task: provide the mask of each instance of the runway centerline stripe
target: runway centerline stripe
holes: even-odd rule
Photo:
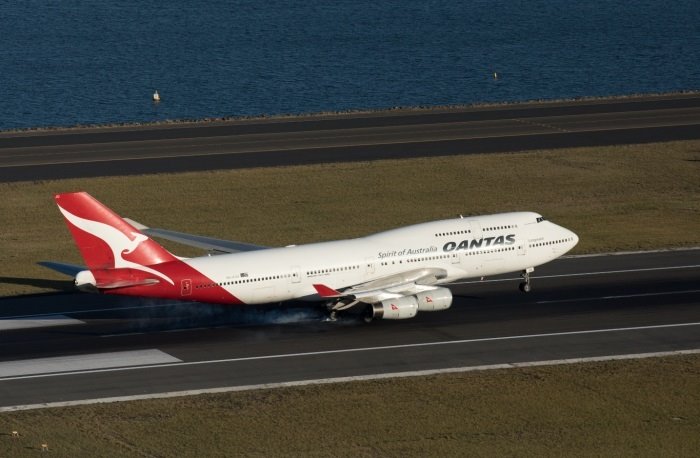
[[[623,295],[616,295],[596,297],[570,299],[550,300],[536,301],[537,304],[558,303],[592,301],[608,300],[643,297],[648,297],[670,295],[689,294],[700,293],[700,290],[687,290],[683,291],[658,292],[654,293],[643,293]]]
[[[166,307],[178,305],[183,305],[183,303],[166,303],[162,304],[159,304],[143,306],[114,307],[98,309],[77,310],[56,312],[48,314],[43,313],[34,315],[21,315],[5,317],[0,317],[0,319],[24,319],[36,317],[53,317],[71,314],[75,314],[94,313],[114,311],[129,310],[138,310],[151,308]]]
[[[684,266],[654,267],[654,268],[627,269],[607,271],[583,272],[567,274],[545,275],[540,276],[530,275],[531,279],[539,279],[558,278],[584,276],[602,275],[613,274],[656,271],[673,270],[685,269],[700,268],[700,265],[686,265]],[[513,277],[508,278],[485,280],[477,280],[461,282],[456,282],[448,283],[449,285],[470,284],[475,284],[493,282],[498,282],[520,280],[522,277]]]
[[[700,326],[700,322],[644,326],[576,331],[549,333],[483,338],[430,342],[384,346],[351,348],[331,350],[245,357],[210,360],[168,363],[162,364],[146,365],[101,369],[74,371],[49,374],[42,374],[0,378],[0,383],[4,380],[11,380],[97,373],[143,369],[191,366],[278,359],[318,356],[349,353],[391,350],[437,346],[467,344],[487,342],[542,338],[561,337],[566,336],[647,330]]]

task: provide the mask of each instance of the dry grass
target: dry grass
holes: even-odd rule
[[[39,450],[39,444],[46,440],[55,456],[402,456],[697,456],[700,444],[700,355],[668,358],[518,369],[259,391],[7,413],[0,416],[0,450],[5,450],[4,456],[34,456]],[[12,440],[9,432],[17,429],[23,437]]]
[[[53,193],[86,190],[121,214],[153,226],[267,245],[284,245],[358,236],[396,226],[465,214],[476,214],[514,210],[534,210],[579,233],[581,241],[575,252],[597,252],[700,245],[700,141],[466,156],[192,173],[0,184],[2,225],[0,237],[0,294],[9,295],[41,291],[32,280],[23,285],[12,278],[63,279],[34,264],[41,260],[81,261],[52,199]],[[177,248],[179,255],[195,253]]]

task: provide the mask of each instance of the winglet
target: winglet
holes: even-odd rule
[[[313,286],[316,290],[320,297],[326,298],[330,298],[341,297],[342,295],[341,293],[329,287],[322,284],[313,284]]]

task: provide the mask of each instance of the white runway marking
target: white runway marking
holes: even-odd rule
[[[700,354],[700,349],[683,350],[594,357],[498,364],[460,367],[441,369],[378,374],[306,380],[252,385],[234,386],[206,389],[168,392],[139,395],[111,397],[81,400],[0,407],[0,413],[25,410],[118,402],[152,399],[158,399],[197,395],[245,391],[326,384],[378,380],[384,379],[426,376],[444,374],[501,369],[508,369],[597,362],[617,360],[628,360],[686,355]]]
[[[80,373],[86,371],[107,368],[149,366],[182,362],[181,360],[156,349],[105,353],[60,357],[44,358],[4,362],[0,363],[0,380],[5,379],[30,376],[38,374],[44,374],[59,375],[69,373]]]
[[[683,291],[672,291],[668,292],[646,293],[623,295],[616,295],[596,297],[568,299],[552,300],[536,301],[537,304],[555,303],[576,302],[590,301],[607,300],[631,298],[656,296],[685,294],[700,293],[700,290],[687,290]]]
[[[169,355],[162,353],[167,357],[174,358],[174,362],[145,363],[141,365],[131,365],[121,364],[117,367],[109,367],[89,369],[78,369],[72,370],[64,369],[60,372],[52,373],[46,373],[36,372],[32,374],[2,377],[2,365],[7,363],[0,363],[0,381],[36,378],[42,378],[83,374],[148,369],[158,367],[177,367],[233,363],[262,360],[308,357],[339,354],[377,351],[464,344],[540,338],[560,337],[565,336],[622,332],[700,326],[700,322],[685,323],[619,328],[612,328],[563,332],[521,335],[481,338],[417,343],[385,346],[350,348],[343,349],[255,356],[183,362]]]
[[[81,324],[85,324],[85,322],[62,315],[55,315],[37,315],[30,318],[0,318],[0,331],[35,328]]]
[[[565,255],[561,257],[562,259],[577,258],[589,258],[596,257],[615,256],[636,255],[640,255],[660,253],[678,252],[687,251],[700,250],[700,245],[695,247],[676,248],[658,249],[654,250],[632,251],[622,251],[616,252],[596,253],[587,254],[569,255]]]
[[[186,303],[166,303],[162,304],[119,307],[113,307],[97,309],[91,309],[55,312],[48,314],[32,314],[3,317],[1,319],[26,319],[36,317],[52,317],[73,314],[78,314],[93,313],[113,311],[132,310],[137,310],[182,305]]]
[[[695,268],[700,268],[700,265],[687,265],[685,266],[675,266],[651,268],[631,269],[607,271],[583,272],[567,274],[545,275],[539,276],[531,275],[532,279],[540,279],[555,278],[572,277],[585,276],[602,275],[626,273],[659,271],[668,270],[690,269]],[[473,284],[521,280],[520,276],[516,277],[485,280],[476,280],[448,283],[448,285]]]

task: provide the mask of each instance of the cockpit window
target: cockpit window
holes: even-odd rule
[[[537,218],[536,219],[537,223],[539,223],[543,221],[546,221],[546,218],[541,216]]]

